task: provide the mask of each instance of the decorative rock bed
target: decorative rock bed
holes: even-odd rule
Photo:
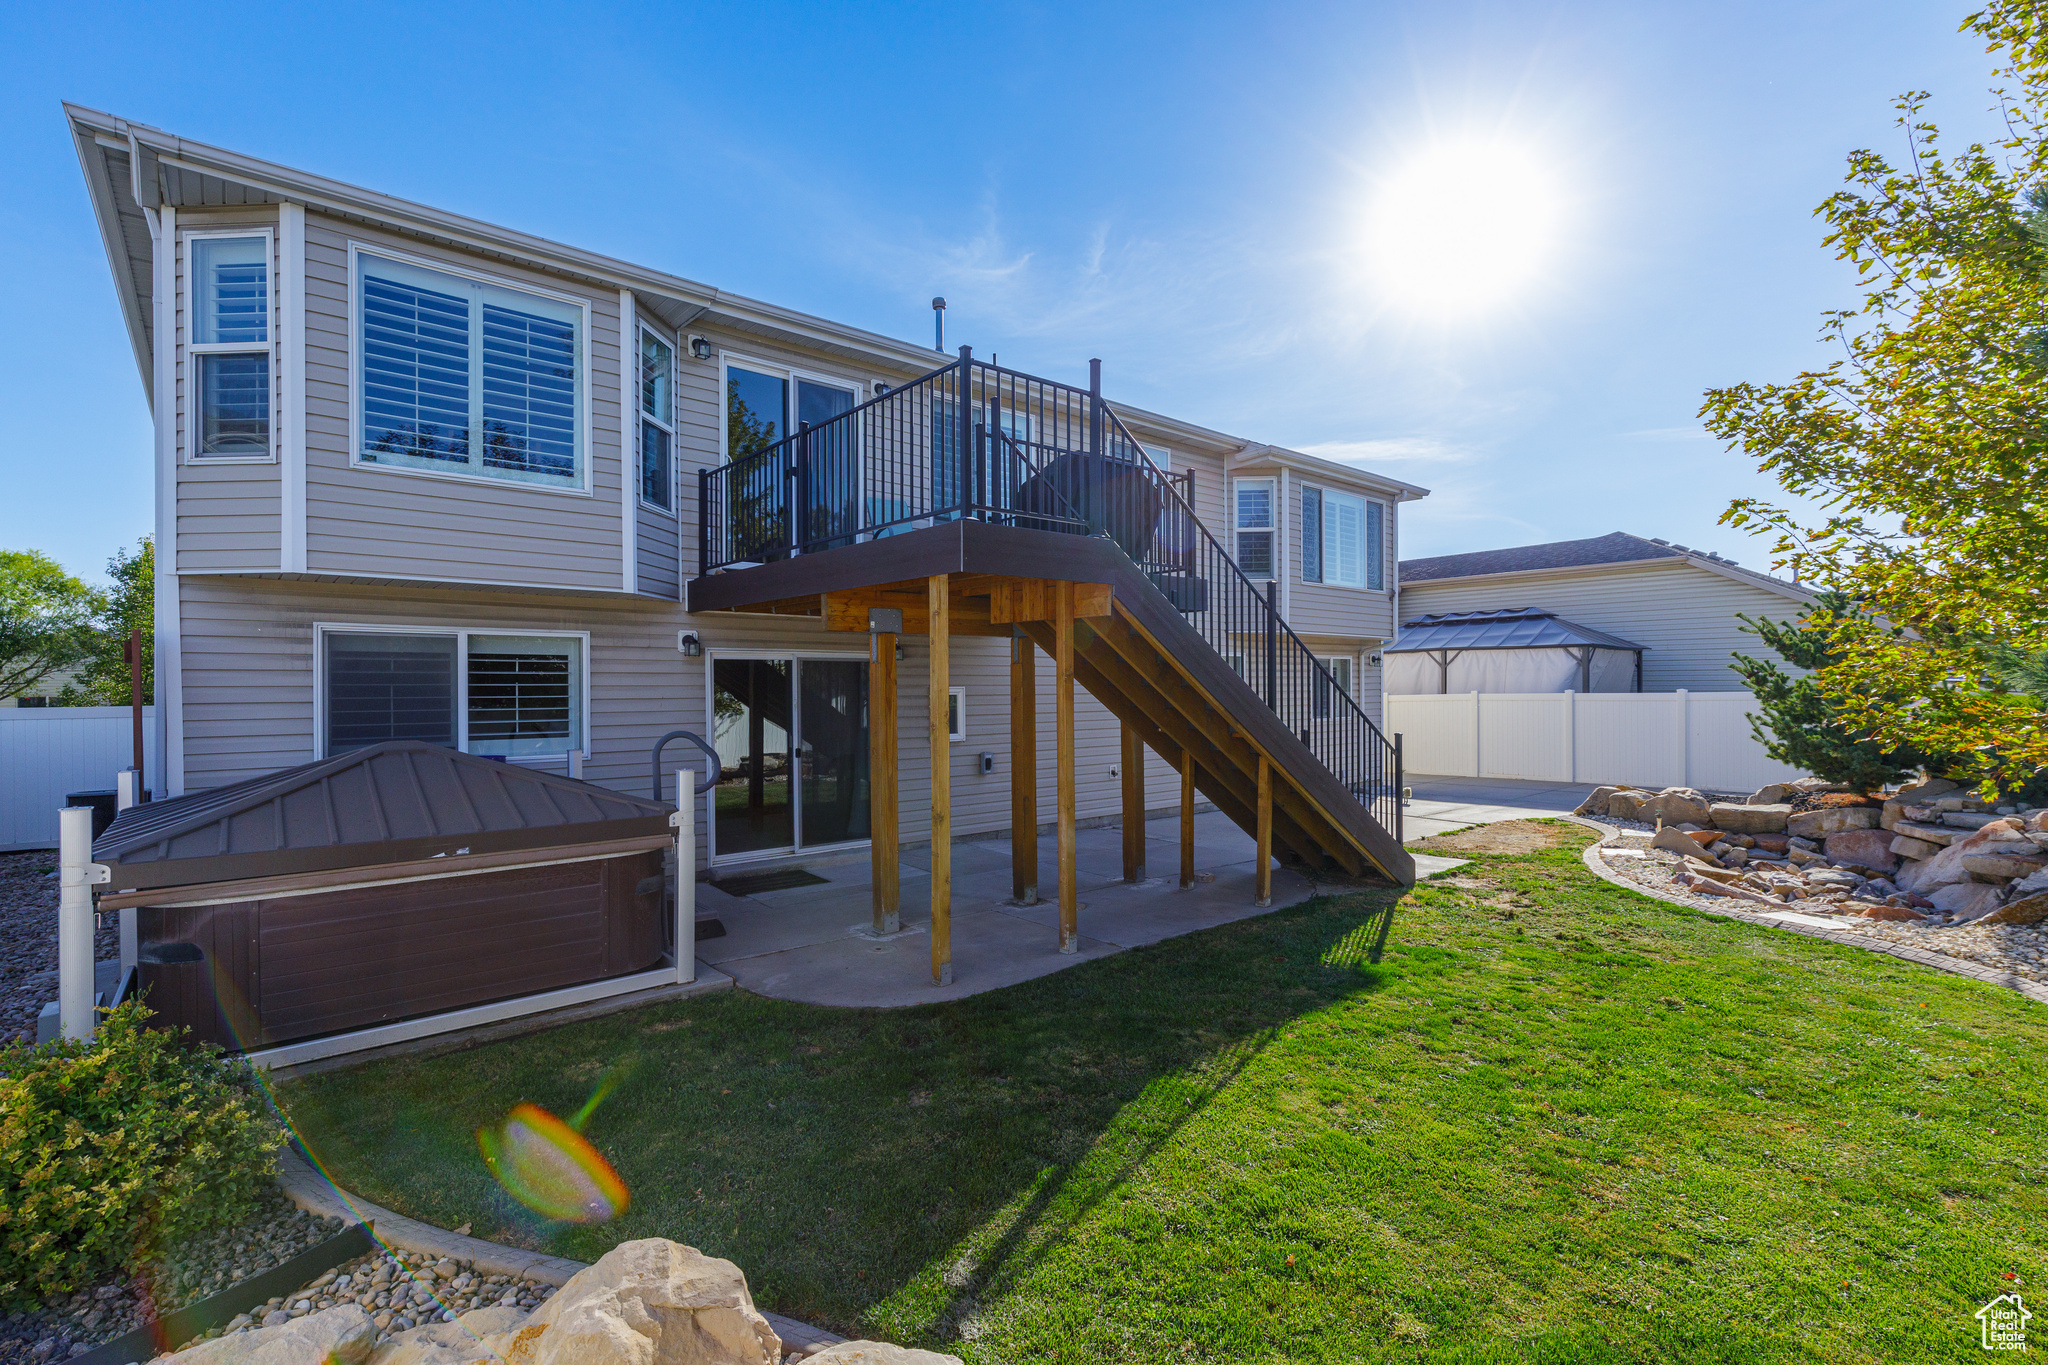
[[[54,875],[57,856],[51,851],[0,854],[0,1040],[35,1041],[38,1014],[57,994],[58,884]],[[94,953],[96,961],[118,957],[118,928],[111,917],[95,934]]]
[[[1659,895],[1718,910],[1736,901],[1753,913],[1802,915],[1838,934],[1923,949],[2048,984],[2048,810],[1999,808],[1961,794],[1955,783],[1935,779],[1872,799],[1812,781],[1766,788],[1744,801],[1720,801],[1691,789],[1641,790],[1603,786],[1575,813],[1622,832],[1601,854],[1610,871]]]
[[[236,1365],[243,1361],[332,1361],[339,1365],[752,1365],[784,1365],[798,1359],[824,1365],[962,1365],[957,1357],[868,1341],[841,1342],[813,1352],[787,1353],[769,1321],[755,1307],[743,1276],[733,1264],[661,1238],[622,1243],[553,1292],[523,1289],[503,1276],[474,1277],[457,1263],[417,1264],[413,1258],[378,1253],[324,1277],[296,1300],[272,1310],[263,1323],[241,1322],[218,1340],[199,1342],[163,1359],[169,1365]],[[408,1328],[400,1304],[415,1304],[440,1320]],[[455,1305],[492,1299],[498,1300],[457,1313]]]
[[[264,1194],[253,1218],[176,1250],[139,1274],[118,1277],[27,1313],[0,1316],[0,1365],[49,1365],[82,1353],[101,1342],[113,1340],[153,1320],[289,1260],[339,1232],[342,1222],[300,1211],[278,1190]]]

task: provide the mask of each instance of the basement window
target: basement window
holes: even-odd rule
[[[583,749],[587,732],[585,660],[588,638],[580,634],[509,635],[467,631],[409,632],[343,628],[320,627],[322,741],[327,756],[391,740],[413,740],[509,759],[544,758]]]

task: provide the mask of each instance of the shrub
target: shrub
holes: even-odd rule
[[[138,1001],[109,1010],[93,1039],[0,1047],[0,1302],[45,1298],[82,1288],[117,1266],[139,1260],[189,1235],[245,1218],[271,1172],[283,1135],[248,1065],[190,1045],[174,1034],[145,1027],[148,1012]]]

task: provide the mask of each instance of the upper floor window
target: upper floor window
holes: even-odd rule
[[[1275,570],[1274,540],[1275,536],[1275,482],[1271,479],[1237,479],[1233,488],[1234,514],[1234,547],[1238,565],[1245,574],[1255,579],[1272,577]]]
[[[195,396],[190,455],[195,458],[269,458],[272,452],[272,388],[273,368],[270,290],[270,237],[266,235],[195,235],[187,239],[191,380]]]
[[[1303,581],[1380,590],[1384,586],[1383,503],[1350,494],[1304,485],[1302,493],[1302,535],[1301,568]]]
[[[355,284],[359,334],[359,459],[365,463],[407,467],[561,488],[585,485],[581,412],[585,314],[582,305],[358,251]]]
[[[640,334],[640,465],[641,499],[650,506],[669,511],[674,507],[673,447],[674,443],[674,354],[672,346],[654,333],[643,329]]]

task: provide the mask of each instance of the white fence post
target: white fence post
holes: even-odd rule
[[[1679,743],[1680,747],[1680,786],[1691,786],[1690,710],[1689,690],[1677,689]]]
[[[1472,771],[1470,776],[1477,777],[1484,775],[1484,765],[1481,747],[1482,723],[1481,710],[1482,704],[1480,691],[1474,690],[1469,693],[1472,719]]]
[[[1563,695],[1564,723],[1563,728],[1565,760],[1563,766],[1567,782],[1576,782],[1576,719],[1577,693],[1568,689]]]
[[[59,811],[60,848],[59,963],[59,1020],[61,1036],[67,1039],[89,1039],[94,1029],[94,916],[91,886],[93,810],[89,807],[65,807]]]
[[[671,821],[676,830],[677,982],[685,985],[695,980],[695,889],[694,774],[687,768],[676,773],[678,808]]]

